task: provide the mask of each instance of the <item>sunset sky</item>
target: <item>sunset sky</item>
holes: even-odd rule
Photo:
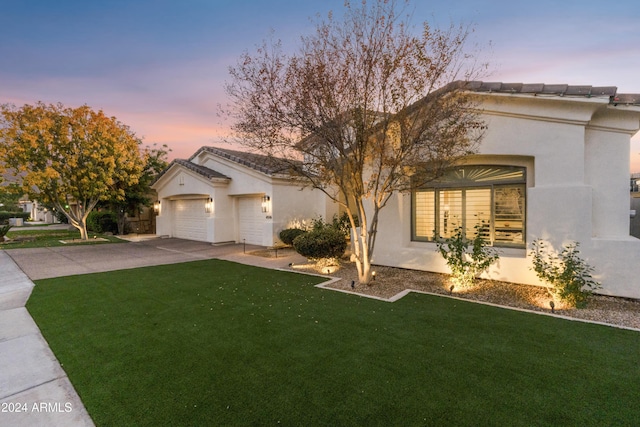
[[[26,104],[39,101],[76,106],[85,104],[117,117],[148,143],[168,144],[173,157],[187,158],[202,145],[220,145],[229,125],[217,116],[218,105],[226,102],[223,85],[228,78],[228,69],[244,50],[250,51],[273,31],[276,38],[282,39],[286,48],[295,49],[300,36],[312,32],[311,18],[318,14],[324,17],[331,9],[341,16],[344,0],[124,0],[92,1],[38,0],[22,1],[0,0],[0,103]],[[496,1],[449,0],[445,1],[413,1],[413,22],[417,25],[424,21],[436,26],[448,26],[451,22],[471,24],[476,28],[471,40],[482,47],[483,59],[490,63],[492,72],[487,81],[617,86],[619,93],[640,93],[640,7],[635,0]],[[640,134],[631,141],[631,172],[640,172]]]

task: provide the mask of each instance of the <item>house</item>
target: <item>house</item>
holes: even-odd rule
[[[630,214],[631,218],[630,225],[630,235],[640,239],[640,190],[639,186],[640,182],[640,173],[632,173],[630,177]]]
[[[290,168],[286,162],[263,155],[213,147],[202,147],[187,160],[177,158],[161,173],[152,186],[158,192],[158,199],[154,206],[156,213],[156,234],[214,243],[233,242],[270,246],[278,243],[278,234],[283,229],[298,226],[315,217],[331,218],[338,211],[338,206],[330,201],[322,191],[304,187],[301,182],[289,172]]]
[[[478,224],[492,245],[499,249],[500,259],[485,275],[494,279],[525,284],[541,284],[533,271],[529,250],[534,239],[544,239],[557,251],[570,242],[579,242],[580,256],[595,268],[595,278],[604,285],[599,293],[640,299],[640,240],[630,236],[629,182],[630,138],[640,129],[640,95],[618,94],[615,87],[471,82],[467,87],[474,95],[487,127],[477,154],[469,157],[434,183],[406,194],[397,194],[381,212],[373,263],[381,265],[440,272],[449,272],[433,241],[435,233],[446,238],[459,225],[470,231]]]

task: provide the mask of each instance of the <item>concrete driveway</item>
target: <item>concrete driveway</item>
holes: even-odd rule
[[[214,258],[225,259],[247,264],[272,268],[287,267],[289,262],[300,262],[302,258],[296,255],[276,258],[262,258],[248,253],[262,247],[239,244],[229,244],[214,246],[209,243],[170,238],[154,238],[147,240],[117,244],[85,245],[24,249],[13,249],[5,251],[31,280],[36,280],[55,277],[117,270]]]

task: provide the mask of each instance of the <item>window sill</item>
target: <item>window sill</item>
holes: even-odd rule
[[[524,247],[493,246],[492,246],[491,247],[497,251],[501,257],[520,258],[526,258],[527,254],[527,249]],[[408,245],[409,248],[421,249],[430,250],[437,250],[437,246],[435,242],[421,241],[410,241]]]

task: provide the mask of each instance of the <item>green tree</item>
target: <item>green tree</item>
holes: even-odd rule
[[[24,192],[46,204],[50,204],[65,215],[71,224],[80,230],[82,240],[87,238],[86,217],[100,200],[125,199],[124,188],[138,182],[144,166],[138,149],[140,141],[130,129],[113,117],[108,117],[100,110],[96,112],[86,105],[76,108],[67,108],[60,104],[37,103],[19,108],[4,104],[1,109],[0,138],[0,160],[4,168],[14,174]]]
[[[371,281],[371,261],[375,245],[379,214],[394,193],[409,190],[428,182],[461,157],[474,151],[483,127],[470,95],[461,81],[473,80],[483,67],[476,64],[474,54],[465,47],[470,30],[463,26],[452,26],[441,31],[424,23],[421,31],[413,31],[408,18],[396,0],[378,0],[354,6],[347,0],[344,18],[338,21],[331,13],[326,20],[317,20],[315,34],[302,38],[299,50],[293,54],[284,54],[278,41],[267,41],[254,53],[244,53],[230,70],[231,80],[226,86],[231,102],[225,112],[235,121],[233,128],[239,142],[249,148],[272,156],[290,160],[291,168],[303,177],[308,184],[323,191],[344,208],[355,237],[354,253],[360,283]]]
[[[158,148],[155,144],[152,146],[146,146],[140,153],[144,166],[137,182],[130,184],[123,182],[118,183],[117,187],[124,191],[124,198],[120,197],[114,197],[104,203],[107,208],[116,214],[117,218],[118,234],[125,234],[125,219],[127,214],[133,214],[138,211],[141,207],[145,206],[149,207],[154,201],[150,198],[151,190],[150,186],[157,175],[165,169],[168,165],[167,157],[171,150],[165,144]]]
[[[19,202],[24,193],[21,191],[20,186],[14,183],[3,183],[0,176],[0,211],[21,211],[19,206]]]

